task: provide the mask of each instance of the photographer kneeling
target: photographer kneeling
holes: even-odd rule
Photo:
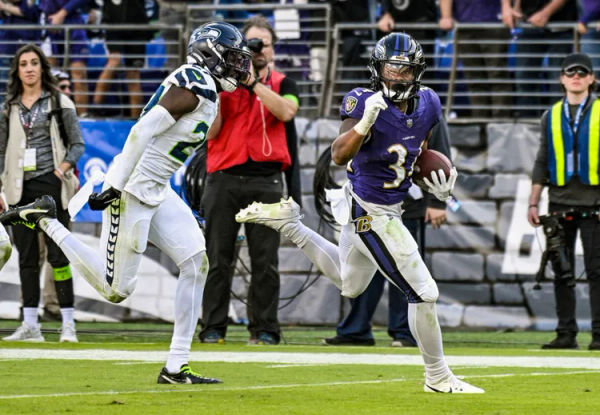
[[[600,101],[592,92],[597,87],[590,58],[584,54],[576,53],[566,57],[562,64],[560,82],[566,95],[543,114],[541,121],[541,140],[532,175],[533,184],[529,200],[528,219],[533,226],[541,225],[538,206],[543,185],[549,185],[549,214],[559,220],[564,232],[562,252],[566,254],[570,266],[566,266],[560,255],[550,256],[555,277],[554,282],[558,324],[556,329],[557,337],[549,343],[542,345],[543,349],[563,349],[578,348],[576,337],[578,330],[575,315],[576,307],[574,265],[576,234],[580,229],[584,253],[585,268],[589,284],[593,340],[589,346],[589,350],[600,350],[600,219],[597,213],[590,216],[584,212],[597,211],[600,204]]]

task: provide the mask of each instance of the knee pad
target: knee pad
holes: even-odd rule
[[[144,253],[147,247],[148,236],[149,232],[150,222],[149,220],[141,220],[136,222],[132,228],[131,236],[129,236],[130,240],[130,245],[131,249],[138,253]]]
[[[124,296],[121,294],[111,289],[107,293],[103,293],[103,297],[109,301],[113,303],[119,303],[125,300],[128,296]]]
[[[371,278],[367,280],[362,280],[354,278],[347,278],[342,280],[342,286],[341,295],[348,298],[356,298],[365,291],[369,284],[371,280]]]
[[[439,290],[435,281],[431,277],[423,292],[419,294],[420,298],[425,302],[430,303],[435,303],[439,296]]]
[[[194,278],[198,276],[205,280],[208,273],[209,261],[205,250],[198,253],[185,260],[179,265],[180,273],[180,278]]]
[[[12,246],[9,240],[7,238],[6,240],[2,239],[1,241],[0,239],[0,270],[8,261],[12,252]]]

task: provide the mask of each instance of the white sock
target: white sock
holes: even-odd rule
[[[172,340],[166,366],[168,373],[177,373],[183,364],[189,363],[189,354],[191,345],[201,310],[203,291],[208,269],[208,259],[204,251],[185,261],[180,266],[180,274],[177,283],[175,298],[175,321]]]
[[[70,231],[55,218],[44,217],[39,221],[38,226],[59,246],[64,238],[70,234]]]
[[[38,308],[36,307],[23,307],[23,321],[32,327],[37,327],[38,325]]]
[[[78,239],[56,219],[50,218],[42,218],[39,222],[40,228],[58,245],[69,260],[71,266],[77,270],[91,286],[95,288],[100,294],[104,295],[106,291],[107,287],[104,264],[98,251],[89,247]]]
[[[61,315],[62,317],[62,321],[63,325],[68,324],[70,324],[69,323],[74,325],[74,309],[73,307],[70,307],[66,308],[60,308]]]
[[[332,243],[299,221],[286,223],[281,229],[281,233],[299,247],[312,263],[316,265],[322,273],[334,283],[339,290],[342,290],[342,286],[338,246]]]
[[[422,302],[424,303],[409,303],[408,308],[408,319],[411,332],[416,339],[424,361],[426,377],[427,382],[435,383],[446,378],[452,374],[445,360],[443,350],[441,330],[439,324],[436,311],[435,303]]]

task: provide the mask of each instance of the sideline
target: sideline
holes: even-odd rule
[[[377,354],[315,353],[267,352],[206,352],[192,351],[190,355],[190,362],[264,363],[281,364],[314,364],[321,365],[344,364],[396,365],[424,365],[421,355]],[[0,349],[0,359],[20,360],[27,359],[97,360],[151,362],[165,362],[167,357],[167,351],[133,351],[100,349],[80,350],[48,349]],[[450,366],[477,367],[521,367],[544,368],[563,368],[600,370],[600,357],[500,356],[457,356],[447,355],[446,360]]]

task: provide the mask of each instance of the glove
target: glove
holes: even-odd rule
[[[428,191],[441,201],[445,201],[449,198],[454,186],[458,174],[455,167],[453,167],[448,178],[447,179],[444,172],[441,168],[437,172],[437,176],[435,171],[431,171],[431,182],[426,177],[422,179],[428,187]]]
[[[88,202],[90,209],[97,211],[101,211],[105,209],[114,201],[120,198],[121,192],[114,188],[111,187],[101,193],[92,193],[89,198]]]
[[[380,110],[385,110],[388,106],[384,100],[382,91],[379,91],[366,99],[365,104],[365,108],[361,120],[353,127],[356,132],[364,136],[366,136],[372,126],[375,122],[378,116]]]

